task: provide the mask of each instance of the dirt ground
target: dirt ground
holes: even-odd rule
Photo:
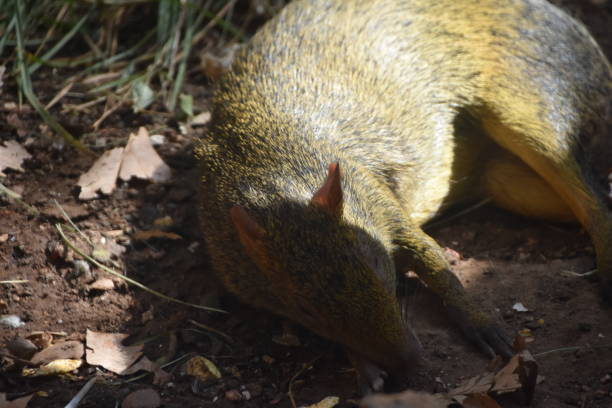
[[[26,324],[19,328],[0,327],[0,360],[7,354],[1,348],[16,337],[39,331],[59,332],[58,338],[84,340],[86,330],[127,333],[134,339],[147,339],[144,352],[151,360],[203,354],[215,363],[224,375],[218,381],[200,382],[183,374],[182,360],[165,368],[174,378],[163,387],[151,385],[151,376],[129,381],[87,365],[72,376],[24,377],[0,364],[0,392],[8,393],[9,399],[36,392],[28,407],[64,407],[93,374],[106,380],[95,385],[80,406],[85,407],[112,406],[134,390],[152,387],[159,392],[164,407],[289,407],[289,385],[298,406],[312,404],[331,394],[341,398],[340,407],[353,406],[357,398],[353,372],[340,348],[302,329],[294,329],[299,345],[282,344],[283,320],[244,305],[230,297],[222,297],[221,305],[229,314],[209,313],[170,303],[114,278],[115,289],[92,289],[90,283],[108,274],[95,267],[80,273],[72,260],[80,258],[65,250],[54,224],[64,221],[53,200],[57,201],[86,236],[112,253],[111,260],[130,277],[161,293],[192,303],[204,304],[215,285],[210,273],[196,215],[197,171],[191,151],[194,142],[207,128],[195,126],[183,135],[169,115],[149,113],[135,114],[128,108],[116,111],[88,140],[97,140],[102,151],[125,143],[129,132],[145,125],[151,133],[163,134],[167,141],[156,149],[173,170],[173,179],[166,184],[124,183],[110,196],[91,201],[79,201],[76,181],[94,162],[53,138],[32,109],[17,110],[6,103],[17,102],[15,84],[6,83],[0,100],[0,140],[18,140],[32,155],[23,172],[8,172],[2,183],[23,195],[24,201],[40,210],[40,216],[32,216],[21,207],[0,198],[0,280],[23,279],[28,283],[0,285],[0,315],[16,315]],[[578,227],[531,221],[488,206],[430,228],[428,232],[446,248],[455,270],[471,295],[511,333],[530,333],[528,347],[536,357],[543,380],[537,387],[533,407],[612,408],[612,309],[603,307],[595,279],[574,276],[594,268],[593,248],[587,235]],[[431,392],[442,392],[483,371],[488,360],[470,345],[445,317],[440,304],[418,284],[408,304],[410,319],[424,346],[425,363],[415,373],[411,387]],[[587,23],[610,57],[612,53],[612,10],[586,1],[564,2],[577,17]],[[62,113],[62,105],[82,102],[77,95],[68,95],[52,111],[76,135],[88,135],[101,112],[98,108],[79,114]],[[209,87],[199,74],[193,74],[188,89],[204,111],[209,103]],[[182,239],[134,239],[134,233],[159,228],[159,219],[169,220],[165,231],[178,234]],[[53,96],[62,86],[61,78],[49,72],[37,82],[39,95]],[[192,325],[192,319],[229,335],[232,342]],[[529,310],[521,313],[512,308],[518,302]],[[503,407],[517,406],[513,401],[503,401]]]

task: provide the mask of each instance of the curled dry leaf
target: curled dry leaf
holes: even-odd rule
[[[79,198],[82,200],[90,200],[98,197],[97,190],[108,195],[114,190],[117,176],[119,172],[122,157],[124,150],[123,148],[114,148],[104,153],[94,164],[88,171],[80,176],[77,185],[81,187]]]
[[[49,363],[56,360],[71,359],[81,359],[84,353],[84,345],[79,341],[61,341],[35,354],[30,361],[34,364]]]
[[[335,396],[328,396],[319,402],[308,406],[303,408],[332,408],[336,406],[339,402],[339,398]]]
[[[220,372],[213,362],[201,356],[197,356],[192,358],[185,363],[184,368],[185,374],[195,377],[202,382],[205,382],[209,380],[214,380],[222,378]]]
[[[144,241],[156,238],[158,239],[162,239],[179,240],[183,238],[175,233],[158,230],[143,230],[145,231],[140,231],[136,233],[132,236],[133,239],[138,240]]]
[[[11,140],[4,142],[4,146],[0,144],[0,176],[6,176],[2,171],[9,168],[18,171],[23,172],[22,164],[24,160],[29,159],[31,156],[20,144],[14,141]]]
[[[159,364],[152,361],[145,356],[143,357],[123,372],[122,375],[129,375],[137,372],[141,370],[153,373],[154,377],[153,384],[158,385],[163,385],[167,383],[171,380],[171,375],[162,369]]]
[[[82,360],[78,359],[59,359],[43,365],[37,368],[23,368],[22,372],[22,376],[27,377],[47,376],[54,375],[66,374],[71,372],[79,368],[82,364]]]

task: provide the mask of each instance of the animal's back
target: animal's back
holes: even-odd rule
[[[545,145],[569,153],[585,120],[597,121],[610,90],[609,68],[584,28],[544,0],[466,0],[462,1],[318,0],[291,2],[277,18],[255,36],[237,65],[237,70],[228,85],[243,88],[239,95],[254,95],[254,115],[261,111],[302,132],[269,132],[262,135],[273,143],[328,145],[349,155],[391,187],[416,222],[423,222],[436,213],[453,187],[468,178],[486,144],[479,131],[481,110],[507,121],[521,121],[530,132],[541,137]],[[238,115],[248,118],[251,114],[242,97],[235,100]],[[460,121],[474,124],[466,131],[458,131]]]

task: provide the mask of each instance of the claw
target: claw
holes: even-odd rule
[[[481,315],[476,318],[470,317],[460,309],[448,310],[454,320],[455,320],[466,337],[474,343],[483,353],[492,359],[497,354],[501,355],[504,359],[508,359],[515,353],[510,338],[502,328],[495,324],[485,315]]]

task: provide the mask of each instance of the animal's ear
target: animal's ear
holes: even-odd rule
[[[340,175],[340,168],[338,163],[331,163],[328,168],[328,173],[327,178],[323,184],[311,199],[310,204],[323,210],[331,215],[339,218],[342,214],[343,198]]]
[[[264,262],[267,257],[264,242],[266,231],[242,206],[233,206],[230,210],[230,217],[238,233],[239,239],[245,249],[251,258],[260,266]]]

